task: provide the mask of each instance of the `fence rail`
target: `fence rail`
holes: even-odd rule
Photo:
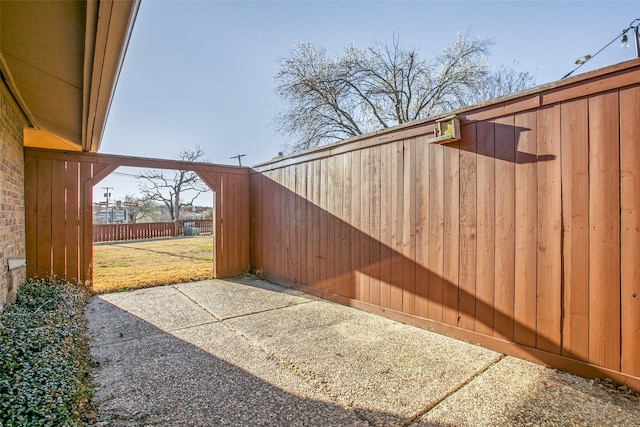
[[[184,227],[196,227],[200,228],[200,232],[205,234],[212,233],[213,220],[182,220],[177,223],[171,222],[138,223],[134,224],[122,224],[118,223],[110,224],[93,224],[93,242],[122,241],[138,240],[181,236],[184,235]]]

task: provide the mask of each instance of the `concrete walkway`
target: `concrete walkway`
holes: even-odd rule
[[[568,374],[549,369],[427,331],[408,326],[258,280],[244,279],[233,281],[217,280],[182,284],[95,296],[87,307],[92,353],[99,364],[95,378],[98,386],[95,398],[99,426],[253,426],[257,425],[360,426],[595,425],[640,425],[640,399]]]

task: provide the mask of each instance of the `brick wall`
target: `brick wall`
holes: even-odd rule
[[[7,262],[9,258],[25,259],[25,231],[24,182],[23,129],[26,122],[5,86],[0,81],[0,311],[7,304],[14,300],[17,287],[25,278],[26,267],[21,267],[8,271]]]

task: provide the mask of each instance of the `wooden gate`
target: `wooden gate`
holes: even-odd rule
[[[249,191],[248,168],[166,160],[128,157],[90,153],[67,152],[25,148],[25,190],[27,273],[28,277],[57,277],[91,286],[93,258],[92,219],[93,187],[120,166],[195,171],[216,194],[214,277],[230,277],[245,273],[249,265],[248,241],[249,225]]]

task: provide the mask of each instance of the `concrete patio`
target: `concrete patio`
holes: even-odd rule
[[[493,425],[640,425],[640,399],[578,377],[500,354],[493,351],[336,304],[260,280],[249,278],[230,281],[216,280],[173,285],[95,296],[87,307],[92,351],[97,363],[95,402],[99,426],[329,425],[460,426]]]

